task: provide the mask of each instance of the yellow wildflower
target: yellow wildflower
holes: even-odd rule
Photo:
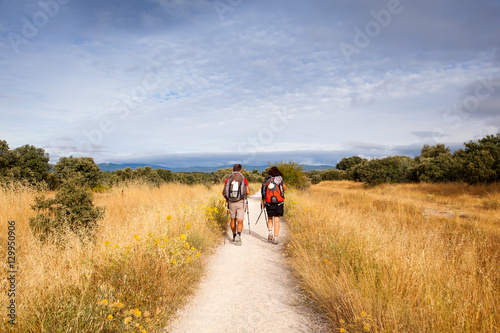
[[[125,324],[128,324],[132,319],[132,317],[126,317],[124,321]]]
[[[197,252],[196,255],[198,258],[202,255],[201,254],[200,252]]]
[[[120,247],[116,244],[114,246],[115,249]]]
[[[137,317],[140,317],[141,315],[141,311],[140,313],[139,309],[134,309],[132,310],[131,310],[133,314]]]
[[[104,305],[107,305],[108,304],[108,300],[106,299],[104,299],[100,302]]]
[[[172,220],[172,216],[170,215],[169,215],[165,218],[169,221]]]
[[[193,247],[191,247],[191,251],[194,251],[196,249]]]
[[[192,261],[191,255],[190,257],[189,255],[186,259],[186,262],[188,262]]]
[[[111,314],[110,313],[107,317],[108,320],[112,320],[113,319],[113,315]]]
[[[175,265],[176,264],[176,260],[174,259],[170,262]]]
[[[345,331],[344,327],[343,329],[342,327],[340,330],[340,333],[344,333]]]
[[[188,222],[186,226],[187,231],[188,230],[191,229],[191,226],[189,222]]]
[[[184,234],[180,234],[180,238],[183,240],[185,240],[186,236]]]
[[[110,241],[108,240],[107,240],[104,242],[105,246],[109,246],[110,245]]]

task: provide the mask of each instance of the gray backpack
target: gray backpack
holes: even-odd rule
[[[244,176],[239,172],[233,172],[227,181],[224,187],[224,196],[228,201],[232,202],[236,202],[241,200],[245,198],[247,194],[246,186],[244,180]]]

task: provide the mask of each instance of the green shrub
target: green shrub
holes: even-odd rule
[[[399,156],[391,156],[381,159],[374,159],[363,163],[356,166],[355,169],[360,179],[370,185],[377,185],[383,183],[403,183],[411,181],[411,172],[414,162],[410,157],[397,155]]]
[[[101,176],[101,172],[98,166],[91,157],[62,157],[54,167],[54,173],[61,182],[68,180],[71,178],[78,178],[82,186],[94,187],[98,185]]]
[[[460,149],[454,153],[461,166],[461,179],[470,184],[483,183],[490,183],[500,180],[500,132],[495,135],[489,135],[476,141],[470,141],[465,143],[465,149]]]
[[[30,218],[30,228],[43,242],[52,239],[57,240],[61,240],[65,232],[69,230],[78,236],[82,242],[93,238],[94,230],[97,226],[97,221],[103,217],[104,209],[100,207],[95,207],[93,203],[93,196],[91,191],[81,186],[80,182],[76,177],[64,183],[57,192],[54,198],[46,199],[44,195],[35,198],[35,204],[31,207],[39,213],[33,218]]]
[[[321,180],[325,181],[332,180],[340,180],[344,179],[345,170],[329,169],[324,171],[320,172]]]
[[[267,176],[269,170],[272,166],[276,166],[283,174],[284,181],[286,185],[300,189],[304,189],[310,186],[309,182],[304,171],[303,166],[295,162],[287,161],[282,161],[274,164],[268,163],[269,167],[263,172],[263,176]]]
[[[350,157],[342,158],[342,160],[336,164],[336,169],[339,170],[345,170],[347,171],[353,168],[357,165],[367,161],[367,159],[362,158],[358,156],[354,156]]]
[[[92,188],[92,191],[95,193],[103,193],[111,191],[111,186],[109,185],[105,185],[98,183],[100,184],[98,184]]]

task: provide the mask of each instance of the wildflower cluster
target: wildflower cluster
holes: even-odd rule
[[[105,314],[106,318],[105,317],[106,326],[116,329],[146,333],[151,321],[151,314],[147,311],[142,312],[137,308],[126,309],[124,304],[119,301],[113,302],[108,301],[108,299],[104,299],[98,302]]]
[[[182,233],[177,237],[156,236],[149,232],[144,240],[139,235],[134,234],[135,243],[127,246],[123,250],[116,244],[112,247],[116,251],[115,256],[129,256],[138,251],[145,250],[150,254],[159,256],[164,260],[174,265],[190,263],[195,259],[201,257],[201,253],[193,246],[188,241],[186,234]],[[105,241],[105,246],[112,248],[111,245],[109,241]],[[192,229],[189,223],[187,223],[186,230]]]
[[[201,257],[201,253],[190,241],[192,227],[188,221],[183,232],[174,237],[170,237],[151,233],[141,236],[134,233],[132,243],[126,246],[113,245],[109,240],[104,241],[104,246],[109,250],[110,262],[102,269],[112,275],[112,279],[108,279],[108,284],[118,286],[117,291],[112,287],[104,293],[106,298],[98,302],[106,310],[101,313],[106,326],[119,331],[145,332],[156,327],[151,322],[150,312],[141,310],[136,306],[151,306],[141,298],[132,300],[133,306],[127,307],[119,301],[112,302],[107,299],[129,299],[128,290],[122,288],[128,283],[155,286],[156,281],[155,274],[160,280],[165,273],[174,276],[185,269],[194,269],[193,263]],[[151,267],[156,267],[150,271],[147,270]],[[163,265],[163,273],[159,273]],[[136,282],[131,282],[130,277]],[[161,299],[162,295],[156,295]]]
[[[205,216],[209,222],[211,222],[214,227],[219,230],[224,230],[227,217],[227,208],[226,204],[224,200],[212,197],[208,205],[202,207]]]

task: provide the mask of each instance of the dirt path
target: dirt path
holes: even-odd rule
[[[247,216],[245,216],[242,238],[242,246],[236,246],[227,239],[225,245],[221,245],[209,261],[206,274],[201,283],[197,292],[183,309],[177,313],[177,317],[167,328],[167,332],[194,332],[198,333],[213,332],[327,332],[326,327],[317,316],[311,313],[304,305],[304,299],[297,288],[283,254],[283,240],[287,238],[287,229],[283,222],[280,234],[280,245],[274,245],[267,242],[267,227],[263,215],[256,226],[255,222],[260,212],[260,198],[259,194],[249,197],[249,206],[251,235],[249,233]]]

